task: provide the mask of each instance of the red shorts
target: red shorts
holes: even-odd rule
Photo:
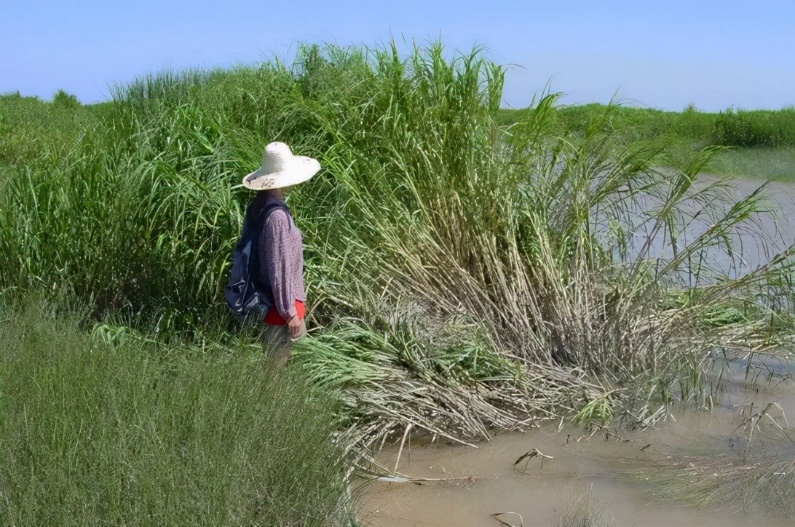
[[[275,306],[271,306],[264,319],[264,324],[271,325],[284,325],[288,323],[279,313]],[[301,320],[305,318],[305,303],[301,301],[296,300],[294,305],[297,313],[297,317]]]

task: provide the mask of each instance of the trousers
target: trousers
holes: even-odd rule
[[[261,335],[261,339],[263,346],[263,350],[267,357],[272,360],[275,366],[280,367],[286,364],[289,360],[291,356],[291,350],[293,342],[299,340],[305,336],[307,332],[305,321],[301,319],[301,325],[298,336],[294,339],[290,337],[290,331],[287,325],[266,325]]]

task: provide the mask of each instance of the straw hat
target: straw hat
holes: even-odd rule
[[[244,187],[254,190],[266,190],[287,187],[307,181],[317,173],[321,168],[318,160],[308,157],[294,155],[287,144],[280,142],[271,142],[264,149],[262,165],[259,169],[245,176],[242,182]]]

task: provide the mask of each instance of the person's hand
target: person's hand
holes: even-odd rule
[[[300,337],[302,323],[298,316],[294,316],[288,320],[288,326],[290,333],[290,337],[294,340]]]

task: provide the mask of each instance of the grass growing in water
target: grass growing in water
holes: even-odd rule
[[[604,505],[592,494],[592,485],[580,490],[575,496],[571,497],[565,507],[565,511],[561,515],[557,525],[560,527],[614,527],[616,524],[608,515]]]
[[[776,148],[786,146],[795,146],[795,108],[787,107],[780,110],[738,110],[730,109],[720,112],[702,112],[690,105],[681,112],[664,111],[650,108],[639,108],[616,105],[614,100],[610,105],[590,104],[563,107],[559,113],[558,123],[563,129],[578,134],[585,134],[597,129],[616,131],[627,141],[641,141],[663,137],[680,139],[699,144],[732,147],[761,147]],[[497,119],[501,125],[509,125],[518,121],[522,111],[505,109],[498,112]]]
[[[266,368],[258,349],[186,348],[170,349],[130,333],[95,332],[94,338],[79,327],[83,322],[70,315],[56,316],[46,304],[30,301],[24,308],[0,310],[0,409],[0,522],[4,525],[139,525],[143,526],[214,525],[344,525],[351,519],[347,491],[344,446],[334,440],[337,423],[332,403],[334,396],[309,386],[295,371],[277,375]],[[125,341],[121,344],[106,344],[103,340]]]
[[[666,460],[651,466],[645,473],[656,495],[697,506],[710,506],[737,512],[760,513],[769,518],[795,520],[795,439],[793,431],[780,411],[772,403],[758,409],[755,414],[746,418],[737,429],[738,435],[729,438],[724,444],[731,444],[732,451],[717,454],[713,449],[704,454],[691,450],[683,449],[668,456]]]
[[[555,96],[543,97],[506,129],[496,123],[505,71],[476,52],[451,55],[437,44],[401,55],[394,46],[374,50],[304,47],[292,66],[274,60],[255,68],[150,76],[121,88],[97,125],[63,156],[48,152],[7,165],[0,210],[0,287],[70,291],[101,315],[124,317],[140,327],[153,327],[167,338],[188,337],[200,342],[229,338],[221,292],[248,193],[233,188],[244,174],[257,167],[263,143],[283,139],[299,153],[318,157],[326,170],[290,195],[290,204],[305,235],[308,285],[315,335],[296,350],[297,363],[319,384],[340,389],[347,404],[345,424],[359,431],[359,445],[368,445],[408,428],[463,440],[488,437],[489,427],[520,428],[537,419],[573,413],[615,389],[614,405],[647,380],[646,396],[683,379],[698,379],[706,359],[727,333],[698,326],[695,315],[734,295],[744,298],[760,318],[780,316],[756,300],[754,288],[786,272],[786,255],[740,278],[719,276],[696,293],[681,277],[709,271],[692,265],[713,248],[736,259],[731,233],[760,212],[758,193],[738,202],[719,184],[700,184],[699,175],[708,155],[687,158],[679,172],[653,170],[665,148],[654,142],[634,143],[603,121],[574,136],[560,129]],[[624,220],[641,217],[652,236],[661,235],[668,252],[655,253],[649,244],[633,248],[636,258],[624,258],[638,233]],[[702,222],[709,227],[683,247],[679,235],[687,222]],[[737,343],[762,336],[751,322],[730,328]],[[666,301],[672,290],[687,300],[674,306]]]

